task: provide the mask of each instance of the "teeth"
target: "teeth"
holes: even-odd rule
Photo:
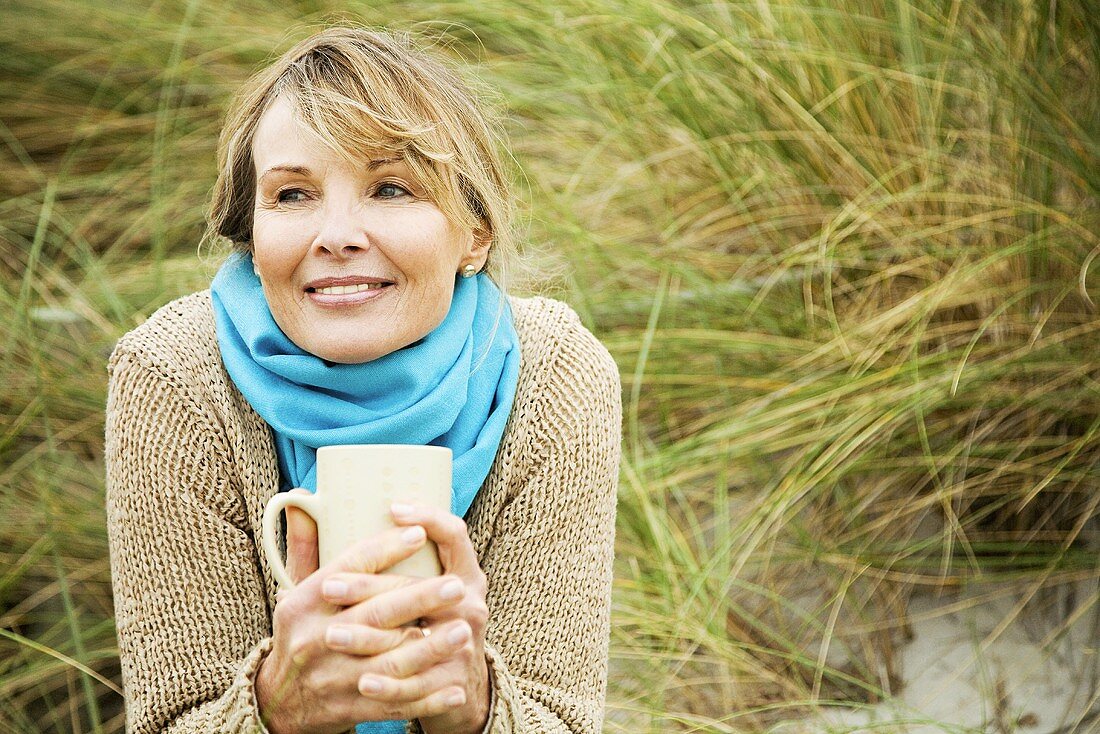
[[[327,295],[341,295],[379,289],[383,287],[384,283],[363,283],[363,284],[340,286],[334,286],[315,289],[316,293]]]

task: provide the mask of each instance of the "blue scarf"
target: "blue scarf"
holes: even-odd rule
[[[297,486],[316,491],[316,448],[328,445],[369,444],[406,444],[447,446],[453,451],[453,513],[464,516],[494,461],[512,405],[518,379],[520,351],[507,302],[487,275],[457,279],[452,304],[443,322],[420,342],[362,364],[332,364],[301,349],[286,337],[272,316],[249,255],[234,255],[218,270],[211,287],[220,353],[229,375],[246,400],[273,429],[284,490]]]
[[[289,340],[274,321],[249,255],[234,254],[222,265],[211,285],[218,343],[227,373],[251,406],[272,427],[284,490],[302,486],[316,492],[316,448],[328,445],[365,444],[410,444],[447,446],[453,451],[452,512],[464,517],[494,461],[515,396],[520,360],[519,344],[506,300],[487,275],[457,279],[451,307],[443,322],[421,341],[363,364],[333,364],[306,352]],[[404,721],[360,723],[357,734],[387,734],[404,731]]]

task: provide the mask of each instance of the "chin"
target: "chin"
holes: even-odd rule
[[[364,343],[362,334],[327,340],[319,342],[315,341],[307,346],[301,346],[304,350],[325,361],[338,364],[359,364],[372,361],[401,348],[401,345]]]
[[[360,364],[372,361],[390,352],[383,352],[356,350],[353,351],[337,349],[323,350],[313,353],[319,358],[328,362],[338,364]]]
[[[422,334],[418,331],[409,329],[398,331],[393,322],[383,324],[342,324],[340,329],[327,328],[297,329],[304,332],[298,340],[294,335],[288,334],[292,341],[305,351],[327,362],[341,364],[359,364],[369,362],[418,343],[431,331],[429,330]]]

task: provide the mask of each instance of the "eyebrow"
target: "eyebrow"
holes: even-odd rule
[[[308,167],[299,165],[282,164],[272,166],[266,169],[257,179],[261,181],[270,174],[278,172],[284,172],[299,175],[310,175],[311,171]],[[396,157],[373,159],[367,162],[366,169],[369,172],[388,165],[401,162],[401,159]]]
[[[402,162],[402,159],[398,157],[391,157],[387,158],[375,159],[368,161],[367,166],[367,171],[372,171],[384,166]]]
[[[311,172],[307,167],[291,165],[276,165],[268,168],[259,176],[258,180],[262,180],[271,174],[278,172],[286,172],[301,175],[307,175]]]

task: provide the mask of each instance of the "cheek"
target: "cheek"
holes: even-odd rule
[[[453,294],[455,282],[455,273],[451,271],[447,264],[440,262],[437,257],[429,264],[425,264],[425,268],[421,291],[425,299],[426,304],[438,305],[439,310],[445,312]]]
[[[454,276],[439,259],[437,252],[435,257],[421,264],[416,277],[416,287],[410,289],[409,294],[412,298],[410,313],[419,314],[418,319],[423,326],[430,330],[441,324],[449,310],[454,291]]]
[[[299,258],[291,236],[293,232],[288,232],[286,227],[274,222],[257,220],[253,228],[253,259],[258,273],[262,279],[269,280],[287,276],[292,272]]]

